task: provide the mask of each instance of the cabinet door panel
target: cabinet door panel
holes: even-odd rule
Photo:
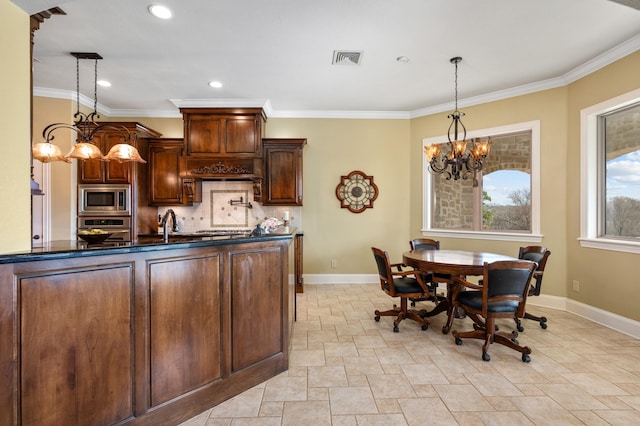
[[[232,120],[226,120],[226,141],[225,150],[226,154],[250,154],[254,155],[258,151],[257,146],[258,142],[256,120],[252,117],[244,119],[242,118],[235,118]]]
[[[270,202],[277,203],[284,202],[295,203],[297,198],[297,169],[296,165],[298,156],[298,152],[290,149],[281,149],[283,150],[269,148],[267,151],[268,173],[267,178],[269,181],[267,186],[268,190],[267,198]]]
[[[180,158],[182,145],[168,145],[151,143],[149,149],[149,166],[150,176],[149,183],[150,187],[149,192],[150,204],[155,205],[178,205],[182,203],[182,187],[179,176],[180,170]]]
[[[62,425],[81,424],[104,425],[116,423],[132,416],[133,351],[132,326],[133,287],[132,268],[128,266],[99,270],[88,270],[25,278],[20,280],[21,298],[21,366],[20,371],[22,395],[20,405],[23,425]]]
[[[202,154],[203,155],[220,154],[222,151],[222,128],[223,122],[219,119],[211,118],[206,120],[194,119],[189,121],[186,135],[189,141],[188,148],[189,154],[196,155]]]
[[[260,251],[240,252],[231,254],[232,310],[232,373],[267,358],[282,351],[284,335],[282,324],[283,300],[283,273],[282,268],[283,256],[279,249],[265,249]]]
[[[220,269],[221,257],[217,255],[207,257],[188,259],[180,259],[155,262],[149,265],[149,277],[151,284],[150,326],[151,394],[151,405],[155,406],[209,383],[221,377],[221,336],[220,291],[221,273]]]

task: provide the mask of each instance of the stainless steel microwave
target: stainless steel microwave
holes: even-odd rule
[[[78,185],[78,216],[101,216],[103,215],[112,216],[116,215],[121,216],[131,216],[131,185],[99,184]]]

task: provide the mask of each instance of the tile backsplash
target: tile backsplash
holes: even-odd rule
[[[253,188],[251,182],[241,181],[202,181],[202,203],[196,203],[192,206],[178,207],[172,207],[176,214],[180,230],[186,232],[192,232],[211,229],[246,229],[253,228],[258,224],[271,217],[282,218],[287,210],[290,214],[290,225],[300,229],[302,224],[301,217],[301,207],[293,206],[264,206],[260,203],[253,200]],[[163,215],[168,208],[158,207],[158,214]],[[231,205],[230,200],[235,204],[240,204],[250,203],[251,207],[240,205]]]

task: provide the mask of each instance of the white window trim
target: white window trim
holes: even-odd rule
[[[432,197],[432,174],[429,170],[425,155],[422,155],[423,197],[423,219],[422,232],[423,236],[431,236],[470,239],[534,242],[540,243],[543,237],[541,233],[540,218],[540,120],[525,122],[485,129],[471,131],[467,133],[467,139],[506,134],[522,131],[531,131],[531,187],[532,229],[530,233],[473,231],[463,230],[431,229],[432,205],[430,201]],[[425,146],[432,144],[447,143],[447,135],[423,139],[422,154]]]
[[[640,102],[640,88],[581,110],[580,116],[581,126],[581,190],[580,235],[579,240],[581,247],[632,253],[640,253],[640,244],[632,241],[598,237],[598,143],[597,126],[598,116],[616,109]]]

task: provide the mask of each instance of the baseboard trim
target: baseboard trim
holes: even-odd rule
[[[570,299],[563,297],[547,295],[529,298],[528,303],[529,305],[561,310],[569,312],[637,339],[640,339],[640,322]],[[378,275],[373,274],[304,274],[304,280],[305,284],[329,285],[334,284],[366,284],[379,283]]]

